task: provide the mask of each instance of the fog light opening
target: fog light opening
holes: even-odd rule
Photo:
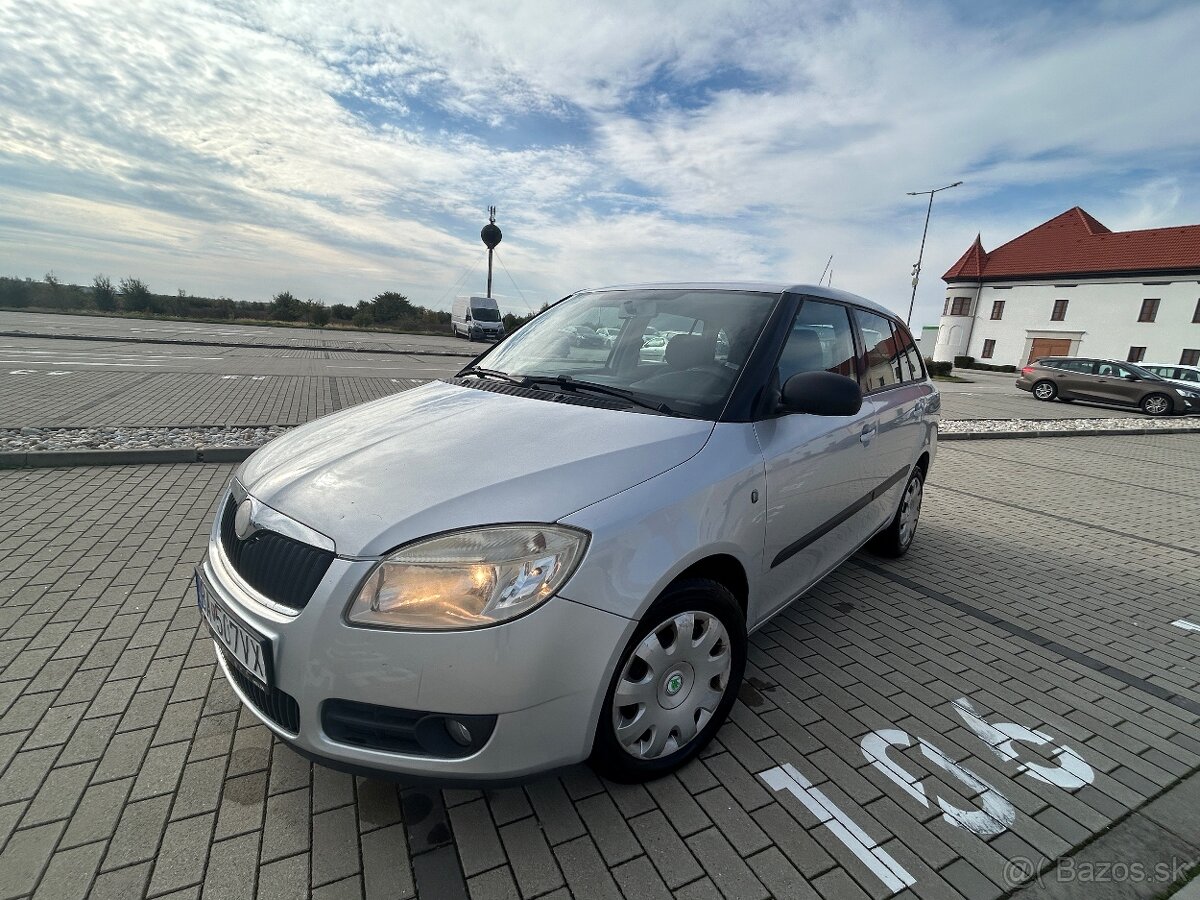
[[[446,730],[453,741],[461,746],[466,747],[471,746],[473,739],[472,734],[467,726],[456,719],[446,719]]]

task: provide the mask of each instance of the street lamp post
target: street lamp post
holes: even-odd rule
[[[938,192],[959,186],[964,182],[960,181],[939,188],[917,192],[906,192],[910,196],[929,195],[929,199],[917,264],[913,265],[912,284],[912,293],[906,322],[911,328],[911,318],[915,302],[915,298],[923,257],[923,251],[925,246],[934,195]]]

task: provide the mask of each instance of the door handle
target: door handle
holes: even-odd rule
[[[860,436],[860,441],[865,445],[869,444],[877,432],[877,427],[869,425],[864,427]]]

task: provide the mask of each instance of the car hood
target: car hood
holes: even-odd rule
[[[433,381],[421,387],[346,410],[296,428],[255,452],[238,471],[238,480],[259,501],[333,539],[339,556],[377,556],[421,536],[458,528],[498,522],[551,522],[681,464],[700,450],[714,429],[710,422],[541,400]]]

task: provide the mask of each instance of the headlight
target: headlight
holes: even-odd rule
[[[434,630],[474,628],[498,623],[530,611],[547,600],[567,581],[581,559],[588,542],[588,533],[567,527],[547,525],[499,525],[449,533],[410,544],[384,558],[365,581],[349,607],[347,618],[351,623],[403,629]]]
[[[1177,389],[1177,393],[1186,398],[1195,398],[1200,397],[1200,393],[1184,389]]]

